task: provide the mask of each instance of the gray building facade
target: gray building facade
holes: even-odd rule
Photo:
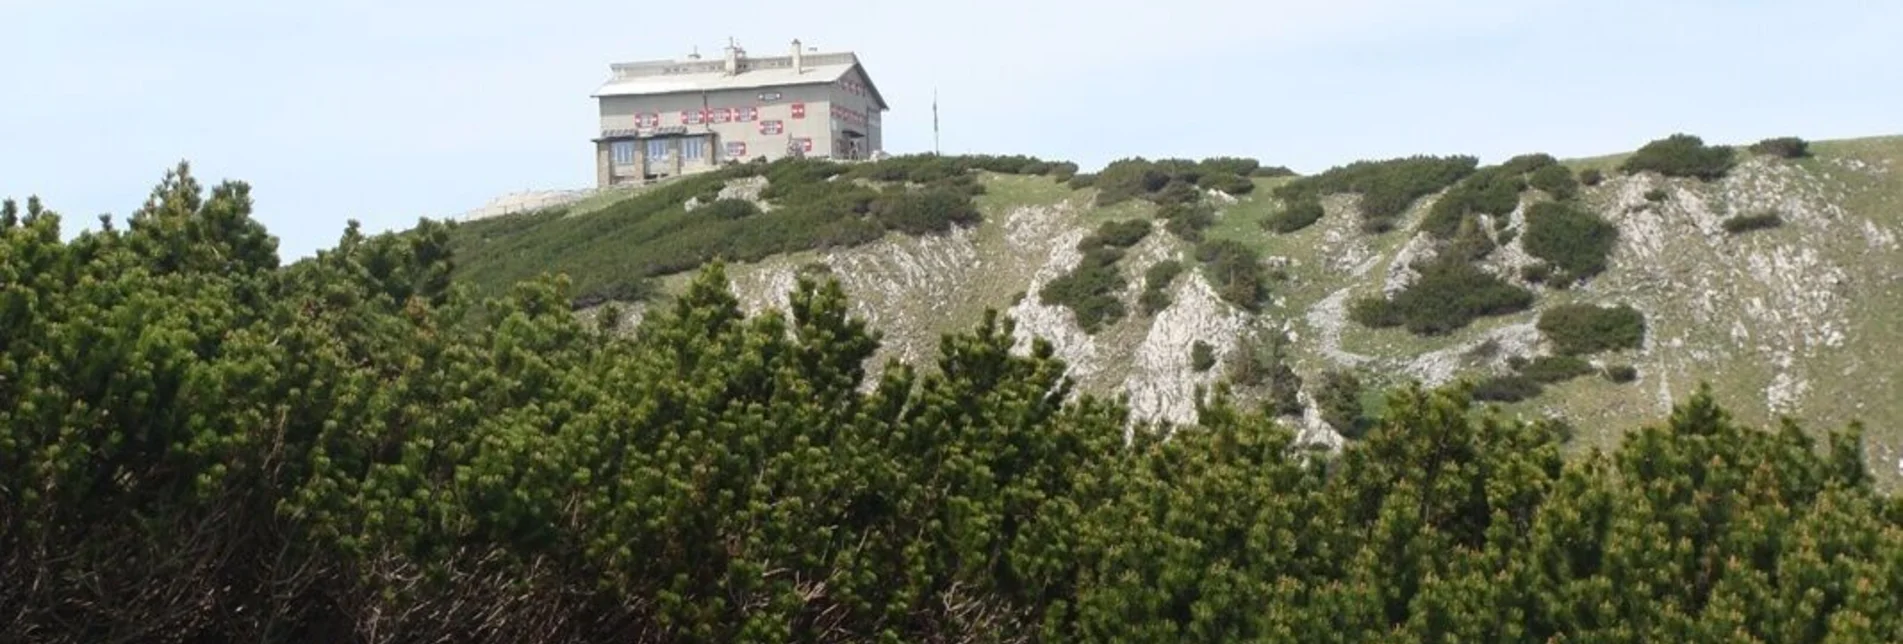
[[[807,50],[795,39],[787,56],[749,58],[744,50],[730,44],[721,60],[702,60],[696,54],[684,59],[611,64],[612,77],[592,95],[599,103],[600,136],[594,139],[598,186],[603,187],[654,180],[712,169],[727,163],[798,156],[838,159],[864,159],[882,151],[882,114],[889,108],[855,54],[849,52],[823,53]]]

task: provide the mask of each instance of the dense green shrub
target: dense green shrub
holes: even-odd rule
[[[1598,168],[1588,168],[1580,172],[1579,181],[1584,185],[1590,187],[1600,185],[1604,179],[1604,174],[1602,170]]]
[[[1519,374],[1542,384],[1555,384],[1590,374],[1595,370],[1585,359],[1569,355],[1537,357],[1516,368]]]
[[[1576,204],[1565,202],[1540,202],[1528,208],[1526,218],[1526,230],[1521,239],[1522,247],[1531,255],[1546,261],[1566,273],[1569,281],[1589,278],[1602,272],[1608,267],[1608,259],[1617,241],[1618,229],[1598,215]]]
[[[1206,372],[1215,365],[1216,359],[1212,346],[1201,340],[1197,340],[1192,343],[1191,354],[1191,368],[1196,372]]]
[[[1156,163],[1140,158],[1127,158],[1113,161],[1105,166],[1095,177],[1094,184],[1099,191],[1097,198],[1098,205],[1106,206],[1137,198],[1141,198],[1162,190],[1172,182],[1171,175],[1157,168]]]
[[[1789,159],[1803,158],[1810,156],[1809,143],[1802,138],[1794,137],[1778,137],[1761,140],[1749,147],[1749,151],[1756,154],[1766,155]]]
[[[1079,250],[1087,251],[1103,247],[1128,248],[1140,242],[1152,232],[1152,225],[1149,221],[1138,219],[1107,222],[1100,224],[1096,231],[1079,242]]]
[[[1651,171],[1671,177],[1694,178],[1710,181],[1723,178],[1735,164],[1735,150],[1726,146],[1708,146],[1698,137],[1687,134],[1675,134],[1666,138],[1649,142],[1621,163],[1620,169],[1629,174]]]
[[[1350,315],[1357,322],[1372,328],[1403,326],[1416,335],[1439,335],[1463,328],[1479,317],[1505,315],[1525,310],[1532,304],[1533,294],[1525,289],[1512,285],[1473,265],[1458,261],[1435,261],[1419,267],[1422,275],[1390,301],[1376,297],[1363,299],[1351,305]]]
[[[734,220],[747,218],[759,215],[761,211],[757,205],[750,201],[741,199],[719,199],[710,202],[696,209],[695,214],[720,219]]]
[[[1259,312],[1262,302],[1267,296],[1267,276],[1261,263],[1260,255],[1255,249],[1233,240],[1217,240],[1199,244],[1195,251],[1197,259],[1204,264],[1203,273],[1223,300],[1248,311]]]
[[[1097,179],[1097,175],[1093,173],[1078,173],[1072,175],[1066,183],[1072,190],[1080,190],[1094,187]]]
[[[1352,193],[1361,195],[1360,207],[1365,231],[1385,231],[1414,203],[1421,198],[1447,188],[1476,170],[1477,158],[1469,156],[1434,157],[1430,156],[1415,156],[1377,161],[1360,161],[1337,167],[1318,175],[1297,179],[1277,188],[1273,194],[1290,204],[1331,194]]]
[[[1555,164],[1542,167],[1530,174],[1529,184],[1534,188],[1544,191],[1556,199],[1567,200],[1576,198],[1579,188],[1579,182],[1575,178],[1571,170],[1562,165]]]
[[[1469,216],[1462,220],[1458,229],[1443,251],[1441,256],[1453,261],[1477,262],[1489,256],[1498,246],[1482,224],[1474,216]]]
[[[1183,269],[1181,262],[1173,259],[1165,259],[1153,264],[1146,270],[1144,291],[1138,299],[1144,315],[1152,316],[1166,308],[1172,303],[1169,288]]]
[[[1643,198],[1649,202],[1656,203],[1660,203],[1664,201],[1668,198],[1669,194],[1664,188],[1652,188],[1643,193]]]
[[[1558,164],[1557,159],[1548,153],[1531,153],[1516,156],[1511,158],[1499,166],[1502,171],[1510,176],[1524,176]]]
[[[1261,169],[1260,163],[1257,159],[1241,157],[1209,157],[1199,162],[1198,166],[1205,175],[1214,174],[1225,174],[1240,177],[1249,177]]]
[[[1258,168],[1254,171],[1250,173],[1251,176],[1261,178],[1274,178],[1298,176],[1298,173],[1285,166],[1265,166]]]
[[[1605,378],[1613,383],[1624,384],[1636,381],[1639,375],[1637,368],[1632,365],[1626,364],[1619,365],[1608,365],[1604,371]]]
[[[1067,181],[1078,173],[1079,167],[1077,163],[1065,161],[1066,162],[1051,162],[1044,173],[1061,181]]]
[[[1237,196],[1248,194],[1255,189],[1255,184],[1244,175],[1240,175],[1224,173],[1209,173],[1201,176],[1197,182],[1198,187],[1208,190],[1218,190],[1227,194]]]
[[[888,229],[911,235],[919,235],[947,231],[956,226],[970,226],[979,222],[982,216],[967,196],[943,188],[932,188],[923,190],[894,189],[872,203],[870,213]]]
[[[1094,333],[1124,317],[1127,312],[1118,294],[1128,285],[1116,265],[1123,255],[1121,251],[1113,248],[1101,247],[1085,253],[1079,265],[1070,272],[1047,283],[1040,291],[1040,300],[1047,305],[1060,305],[1071,309],[1078,324],[1086,333]]]
[[[1782,217],[1776,212],[1769,211],[1750,215],[1738,215],[1727,218],[1721,224],[1724,230],[1732,234],[1738,234],[1753,231],[1780,227],[1783,223]]]
[[[1629,306],[1600,307],[1588,304],[1567,304],[1553,307],[1543,311],[1536,326],[1554,345],[1559,355],[1586,355],[1615,350],[1638,349],[1643,343],[1646,327],[1643,314]]]
[[[1300,399],[1302,380],[1288,364],[1288,338],[1280,332],[1255,331],[1244,335],[1230,358],[1228,378],[1231,383],[1246,388],[1265,387],[1265,406],[1273,414],[1279,416],[1296,416],[1303,412],[1304,406]]]
[[[1337,369],[1330,369],[1322,374],[1313,398],[1323,421],[1346,439],[1357,440],[1365,436],[1370,421],[1364,416],[1361,398],[1364,387],[1360,380],[1353,372]]]
[[[1523,280],[1530,283],[1537,284],[1544,283],[1553,276],[1553,269],[1552,265],[1544,262],[1535,263],[1526,265],[1521,268],[1521,276]]]
[[[1539,382],[1525,376],[1517,375],[1491,377],[1476,383],[1471,394],[1474,400],[1511,403],[1532,399],[1543,393],[1543,388]]]
[[[1203,202],[1204,194],[1191,182],[1173,178],[1160,189],[1143,195],[1149,200],[1160,207],[1195,205]]]
[[[1165,221],[1165,230],[1181,239],[1191,242],[1202,242],[1203,233],[1215,220],[1215,211],[1212,206],[1199,202],[1192,203],[1175,203],[1163,206],[1158,210],[1158,217]]]
[[[1511,213],[1519,204],[1519,195],[1528,185],[1521,175],[1511,173],[1504,165],[1479,170],[1463,179],[1436,201],[1419,225],[1421,229],[1441,239],[1450,239],[1459,230],[1462,221],[1474,214],[1501,216]]]
[[[1264,219],[1263,225],[1270,230],[1281,233],[1292,233],[1303,229],[1317,222],[1324,216],[1325,208],[1317,198],[1299,198],[1289,203],[1283,210]]]

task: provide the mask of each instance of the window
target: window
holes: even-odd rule
[[[617,166],[634,164],[636,153],[636,145],[634,141],[616,141],[611,144],[611,151],[612,163]]]
[[[734,120],[738,122],[750,122],[758,119],[758,109],[754,107],[734,108]]]
[[[667,157],[667,139],[649,139],[648,144],[647,157],[651,160],[658,160]]]
[[[682,158],[688,160],[698,160],[704,158],[706,139],[699,137],[689,137],[682,140]]]
[[[743,142],[729,142],[725,144],[725,156],[728,158],[745,158],[747,151],[747,145]]]
[[[693,110],[685,110],[681,112],[681,118],[683,123],[689,125],[695,125],[703,123],[706,115],[703,111]]]
[[[805,118],[805,103],[794,103],[790,105],[791,113],[791,117],[795,119],[801,119]]]
[[[733,110],[726,108],[713,108],[710,113],[710,122],[718,124],[721,123],[728,123],[731,119]]]
[[[768,120],[760,122],[760,134],[772,135],[781,134],[783,131],[783,122],[779,120]]]
[[[758,95],[759,101],[767,102],[779,100],[783,95],[779,92],[764,92]]]

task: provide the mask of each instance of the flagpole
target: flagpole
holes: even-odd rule
[[[934,88],[934,93],[932,107],[933,116],[934,152],[934,156],[940,156],[939,133],[938,99],[936,87]]]

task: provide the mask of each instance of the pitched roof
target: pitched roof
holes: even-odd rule
[[[882,109],[888,105],[865,73],[856,56],[850,53],[803,55],[803,70],[795,72],[791,56],[739,59],[740,73],[728,75],[723,60],[652,61],[611,65],[614,76],[595,91],[592,97],[639,96],[812,84],[830,84],[838,81],[857,68],[867,79],[867,86]]]

